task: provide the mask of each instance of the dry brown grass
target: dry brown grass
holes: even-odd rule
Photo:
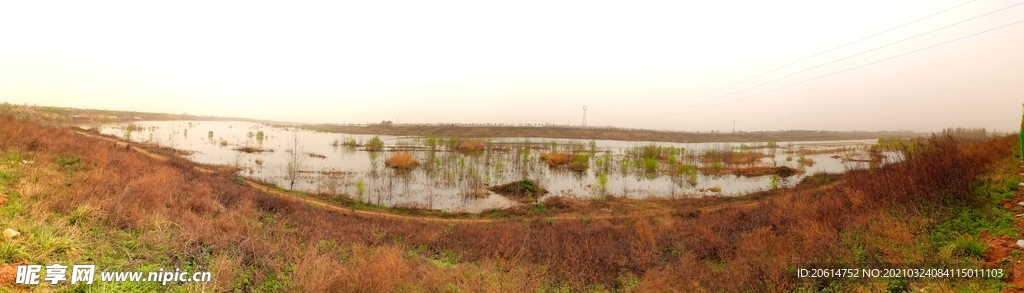
[[[484,151],[486,146],[484,142],[479,140],[470,140],[466,141],[461,141],[457,146],[457,150],[461,152],[477,152]]]
[[[591,202],[586,200],[582,200],[570,197],[560,196],[553,196],[545,199],[544,202],[545,205],[557,207],[563,210],[576,210],[585,208],[589,206]]]
[[[421,163],[417,160],[410,154],[406,152],[397,152],[385,160],[385,165],[389,167],[400,169],[412,169],[418,166]]]
[[[550,165],[564,165],[570,163],[572,160],[572,156],[566,153],[556,152],[549,152],[540,154],[539,158],[545,162]]]

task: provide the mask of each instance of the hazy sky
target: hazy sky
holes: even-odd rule
[[[188,2],[3,1],[0,5],[0,101],[44,105],[243,117],[302,122],[361,123],[388,120],[399,122],[581,123],[586,105],[588,124],[663,129],[731,131],[734,119],[738,130],[814,129],[935,131],[947,126],[984,127],[1006,131],[1018,128],[1024,93],[1024,22],[1024,1],[943,0],[779,1],[501,1],[354,1],[265,3],[200,1]],[[1011,7],[976,19],[969,19],[1007,7]]]

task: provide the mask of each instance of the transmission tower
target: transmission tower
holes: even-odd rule
[[[587,106],[583,106],[583,114],[582,127],[586,127],[586,114]]]

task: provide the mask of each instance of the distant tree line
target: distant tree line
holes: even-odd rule
[[[948,135],[963,141],[980,141],[987,140],[990,136],[986,128],[971,128],[957,127],[955,128],[945,128],[942,132],[943,135]]]

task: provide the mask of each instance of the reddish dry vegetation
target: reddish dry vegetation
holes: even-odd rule
[[[471,140],[465,141],[460,142],[457,146],[457,150],[461,152],[479,152],[485,150],[485,143],[479,140]]]
[[[385,160],[385,164],[386,166],[398,169],[412,169],[418,166],[421,163],[417,160],[410,154],[406,152],[397,152]]]
[[[936,139],[903,162],[869,170],[850,172],[843,180],[816,188],[783,191],[761,202],[700,212],[681,209],[672,216],[604,219],[521,219],[505,221],[452,223],[360,216],[313,207],[291,198],[265,193],[236,183],[230,175],[199,172],[185,159],[172,159],[164,162],[65,130],[0,118],[0,149],[20,151],[38,162],[54,162],[59,154],[76,154],[91,167],[45,185],[48,196],[27,199],[40,203],[40,212],[66,214],[83,203],[97,208],[102,228],[142,232],[141,243],[165,248],[170,266],[184,267],[188,263],[211,270],[218,290],[255,291],[266,284],[280,284],[284,291],[443,291],[452,286],[468,291],[535,291],[555,288],[652,291],[771,292],[790,290],[806,284],[787,269],[797,264],[855,260],[848,241],[859,244],[868,260],[920,260],[926,256],[910,245],[921,236],[926,214],[945,210],[944,204],[966,201],[973,177],[992,161],[1009,155],[1013,139],[1001,139],[959,146],[950,140]],[[840,239],[843,232],[866,237]]]

